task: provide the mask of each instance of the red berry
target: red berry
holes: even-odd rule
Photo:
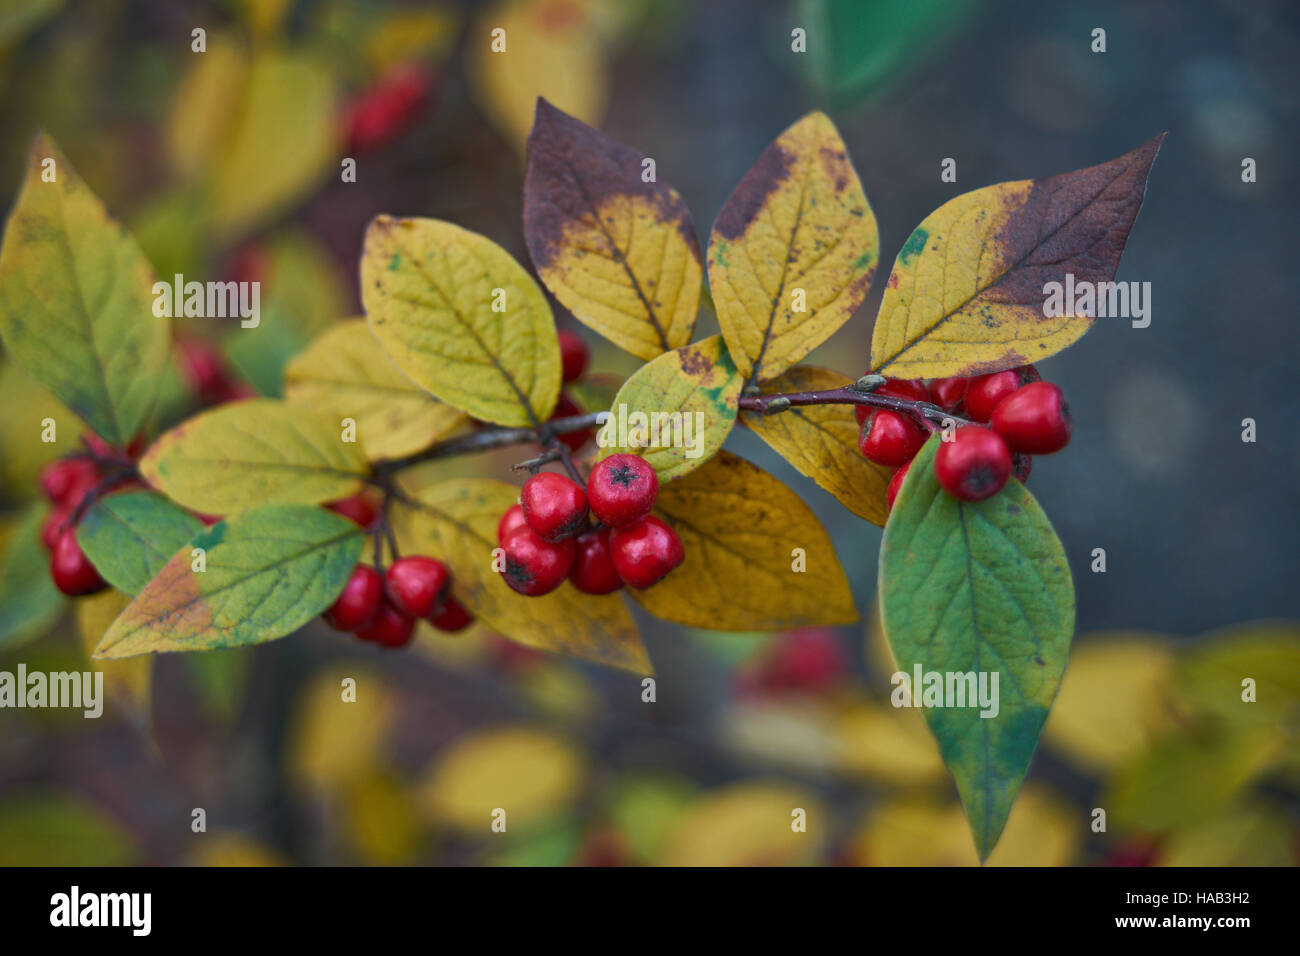
[[[643,458],[629,454],[615,454],[599,462],[589,476],[587,493],[592,513],[603,523],[615,528],[627,526],[649,514],[657,497],[658,481],[655,471]]]
[[[885,383],[874,390],[873,394],[884,395],[907,400],[930,402],[930,392],[921,380],[895,379],[888,379]],[[858,404],[855,408],[855,416],[860,426],[864,423],[872,407]]]
[[[764,668],[768,676],[764,683],[771,688],[814,690],[822,689],[844,674],[848,666],[840,637],[834,630],[813,627],[788,632],[780,636],[770,652]]]
[[[930,383],[929,390],[932,403],[949,412],[956,412],[965,399],[970,382],[970,378],[956,376],[947,378],[935,379]]]
[[[76,505],[71,503],[67,505],[54,508],[46,517],[41,528],[41,539],[46,549],[52,552],[72,515]]]
[[[351,520],[364,529],[368,529],[373,526],[379,515],[379,510],[375,503],[369,497],[362,493],[324,505],[327,509]]]
[[[965,398],[966,416],[975,422],[988,422],[998,404],[1016,390],[1029,383],[1039,381],[1041,377],[1033,365],[1029,365],[975,377],[970,380]]]
[[[114,447],[95,433],[87,431],[82,434],[81,439],[94,457],[98,459],[120,460],[122,456]]]
[[[623,582],[615,568],[610,550],[610,532],[608,528],[588,531],[575,539],[575,556],[570,578],[577,590],[589,594],[607,594],[617,590],[623,586]]]
[[[614,566],[620,578],[631,587],[643,590],[657,583],[684,560],[684,550],[678,535],[665,523],[655,516],[646,516],[630,526],[613,528],[610,535],[610,549]]]
[[[222,270],[223,278],[227,281],[254,283],[263,284],[269,282],[271,271],[271,258],[266,248],[256,243],[250,243],[239,247],[226,257]]]
[[[584,414],[584,409],[573,400],[569,395],[562,393],[559,398],[554,412],[549,420],[572,417]],[[581,449],[594,435],[594,429],[585,429],[575,432],[569,432],[556,437],[574,451]]]
[[[222,517],[197,512],[193,512],[194,516],[204,525],[209,527],[221,521]]]
[[[956,430],[951,441],[941,442],[934,460],[934,474],[940,485],[953,496],[963,501],[977,501],[991,497],[1003,488],[1011,474],[1011,456],[1006,444],[999,435],[987,428],[979,426],[967,426]]]
[[[575,550],[573,539],[567,539],[553,543],[545,541],[528,528],[517,529],[502,545],[505,553],[505,565],[502,573],[508,585],[517,592],[529,596],[538,596],[554,590],[566,579],[573,565]]]
[[[68,458],[50,462],[42,469],[40,483],[43,491],[49,500],[58,505],[77,505],[87,490],[95,485],[98,479],[98,472],[94,462],[85,458]]]
[[[430,622],[435,627],[444,632],[458,632],[470,625],[475,618],[458,602],[448,595],[443,601],[442,607],[434,614],[429,617]]]
[[[874,408],[860,431],[859,447],[863,455],[875,463],[890,466],[900,466],[911,460],[925,442],[925,435],[920,428],[901,414],[888,409]]]
[[[1028,481],[1032,469],[1032,456],[1017,452],[1012,454],[1012,473],[1022,484]]]
[[[388,602],[408,617],[426,617],[434,612],[450,580],[450,574],[442,562],[428,556],[408,556],[397,559],[387,570],[385,580],[385,592]]]
[[[107,585],[94,566],[86,556],[77,541],[75,527],[68,527],[59,534],[52,553],[50,567],[53,583],[63,594],[70,596],[87,595],[103,589]]]
[[[562,366],[562,379],[564,383],[569,383],[580,379],[586,369],[589,358],[589,349],[584,339],[576,333],[562,328],[558,333]]]
[[[587,496],[581,485],[565,475],[552,472],[542,472],[532,476],[525,482],[521,494],[521,507],[528,526],[545,541],[553,542],[572,537],[586,525],[588,508]]]
[[[498,544],[504,545],[505,541],[519,528],[527,528],[528,524],[521,505],[514,505],[505,512],[499,522],[497,530],[497,536]]]
[[[911,463],[910,461],[903,465],[896,471],[891,479],[887,489],[887,508],[892,511],[897,495],[903,484]]]
[[[1069,407],[1060,388],[1054,384],[1043,382],[1034,382],[1023,387],[1001,402],[994,411],[992,423],[994,429],[1014,451],[1033,454],[1046,454],[1056,452],[1066,447],[1071,437],[1072,423]]]
[[[384,581],[379,572],[369,565],[357,565],[353,570],[341,593],[334,603],[324,614],[326,621],[337,630],[354,632],[370,623],[375,617],[383,601]]]
[[[386,602],[382,602],[371,622],[357,630],[357,635],[361,640],[378,644],[387,647],[398,647],[407,644],[413,636],[415,620]]]
[[[410,64],[391,71],[350,103],[344,115],[349,148],[357,152],[379,148],[393,141],[410,126],[431,96],[433,79],[423,70]]]
[[[219,348],[214,344],[203,339],[183,338],[176,341],[180,367],[183,379],[204,405],[216,404],[229,387],[229,377],[225,359]]]

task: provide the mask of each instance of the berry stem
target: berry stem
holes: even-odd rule
[[[765,415],[776,414],[792,407],[833,404],[863,405],[888,409],[911,416],[923,426],[932,431],[935,425],[941,425],[945,419],[950,419],[960,426],[972,423],[928,402],[917,401],[862,391],[852,385],[830,390],[774,394],[743,395],[739,400],[739,408]]]
[[[576,416],[555,419],[546,423],[544,428],[492,426],[441,441],[420,452],[376,464],[375,471],[382,487],[382,478],[419,464],[446,457],[495,449],[520,444],[547,444],[544,433],[554,436],[580,431],[602,425],[609,411],[599,411]]]

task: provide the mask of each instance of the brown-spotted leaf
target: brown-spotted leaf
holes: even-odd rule
[[[982,374],[1042,360],[1069,346],[1091,328],[1094,315],[1049,315],[1047,283],[1065,283],[1067,273],[1078,283],[1111,283],[1145,193],[1149,171],[1164,138],[1162,134],[1130,153],[1100,165],[1043,179],[1002,183],[963,194],[942,205],[918,226],[901,250],[890,275],[873,334],[870,368],[891,377],[908,378]]]
[[[703,259],[690,215],[678,192],[663,182],[643,180],[646,156],[611,139],[539,98],[528,144],[528,163],[524,189],[524,230],[530,253],[544,284],[581,321],[630,353],[647,360],[690,341],[699,307]]]
[[[754,412],[745,412],[740,420],[803,474],[831,493],[853,513],[882,527],[887,519],[886,491],[894,470],[868,461],[858,449],[859,428],[852,405],[824,404],[792,407],[778,414],[764,416]],[[764,390],[773,393],[837,390],[851,383],[849,379],[834,371],[812,366],[796,366],[766,385]]]
[[[493,569],[493,550],[497,547],[496,528],[502,514],[518,501],[519,488],[499,481],[471,478],[450,480],[420,489],[399,511],[398,536],[403,552],[437,555],[453,572],[453,595],[492,629],[519,643],[549,651],[568,654],[642,674],[651,673],[650,663],[629,611],[619,595],[598,596],[581,593],[566,581],[559,589],[541,597],[525,597],[511,590],[500,574]]]
[[[712,296],[722,334],[737,365],[745,376],[761,382],[776,377],[830,337],[864,301],[877,263],[879,244],[875,218],[839,133],[826,115],[815,111],[788,128],[765,151],[732,193],[714,223],[708,251],[708,270]]]
[[[844,624],[858,619],[849,586],[827,533],[808,506],[782,482],[741,457],[722,451],[686,477],[661,487],[655,511],[673,527],[684,545],[685,561],[654,587],[632,593],[647,610],[661,618],[696,627],[734,631],[773,630],[802,626]]]

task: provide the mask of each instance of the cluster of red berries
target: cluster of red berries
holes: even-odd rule
[[[828,628],[808,627],[785,632],[777,636],[758,657],[746,664],[736,675],[736,690],[743,696],[768,696],[794,692],[812,693],[827,690],[844,679],[849,672],[849,664],[843,643],[838,633]]]
[[[403,647],[412,640],[416,619],[426,619],[441,631],[454,632],[462,630],[472,622],[472,616],[449,592],[451,574],[442,562],[428,556],[405,556],[397,559],[383,572],[369,565],[359,564],[354,568],[339,597],[322,616],[336,630],[353,633],[362,640],[387,647]]]
[[[1033,455],[1054,453],[1067,446],[1071,433],[1071,414],[1060,387],[1043,381],[1032,364],[976,377],[952,377],[928,381],[889,379],[873,393],[912,401],[927,402],[973,423],[959,428],[936,451],[934,470],[937,481],[951,496],[968,501],[984,500],[1000,491],[1013,473],[1022,482],[1029,478]],[[891,509],[911,462],[928,437],[921,427],[903,412],[860,405],[855,409],[861,428],[858,446],[867,459],[897,469],[887,489],[887,504]]]
[[[501,571],[510,588],[529,597],[550,593],[568,577],[578,590],[591,594],[608,594],[626,585],[638,589],[650,588],[681,563],[685,554],[679,537],[665,522],[650,514],[658,494],[658,478],[652,467],[636,455],[616,454],[596,464],[585,487],[567,476],[546,471],[530,477],[523,487],[519,504],[509,508],[498,523],[498,542],[505,556]],[[599,523],[593,527],[590,516]]]
[[[255,396],[256,392],[246,383],[238,380],[232,372],[220,350],[212,342],[197,338],[177,338],[176,345],[181,375],[192,392],[203,406],[214,406]]]
[[[143,440],[136,439],[123,454],[91,432],[81,436],[89,451],[52,461],[41,471],[40,488],[53,507],[41,527],[41,540],[51,554],[50,571],[53,582],[60,591],[69,596],[87,595],[103,589],[107,585],[77,542],[76,524],[85,508],[87,495],[92,492],[121,491],[140,484],[133,476],[132,463],[143,449]]]
[[[355,97],[346,107],[343,122],[348,149],[354,153],[378,149],[392,142],[408,129],[431,98],[433,91],[433,78],[428,72],[415,65],[404,65],[394,69],[382,77],[373,85]]]

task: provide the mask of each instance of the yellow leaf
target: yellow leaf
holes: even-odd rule
[[[1040,361],[1072,344],[1092,326],[1091,315],[1045,315],[1049,281],[1063,283],[1068,272],[1076,282],[1111,282],[1144,195],[1149,171],[1164,135],[1123,156],[1100,165],[1044,179],[1002,183],[960,195],[941,206],[918,226],[899,253],[888,281],[873,334],[870,365],[874,371],[900,378],[968,376]]]
[[[639,455],[654,468],[661,483],[679,478],[706,463],[720,449],[734,426],[742,380],[718,335],[668,353],[648,363],[627,380],[613,400],[610,417],[598,434],[601,459],[620,453]]]
[[[34,379],[88,423],[103,439],[122,447],[137,436],[150,414],[169,355],[169,320],[154,313],[152,268],[136,242],[75,173],[66,157],[46,134],[39,134],[31,147],[24,181],[6,227],[0,255],[0,334],[11,357]]]
[[[494,810],[505,810],[507,833],[543,822],[571,805],[586,773],[585,759],[565,740],[545,732],[522,726],[506,726],[466,734],[435,760],[421,787],[420,802],[432,821],[473,835],[490,836]]]
[[[211,832],[203,836],[187,859],[187,865],[205,867],[275,867],[292,865],[279,851],[249,836],[237,833]]]
[[[783,483],[747,461],[722,450],[704,466],[661,488],[655,508],[680,536],[685,550],[685,562],[652,588],[632,593],[649,612],[667,621],[716,630],[775,630],[805,626],[849,623],[858,619],[849,587],[828,535],[807,505]],[[801,556],[806,571],[795,571]]]
[[[352,782],[347,792],[345,809],[347,828],[351,843],[366,864],[383,865],[401,865],[413,862],[419,849],[423,829],[412,795],[389,773],[377,771],[360,777]]]
[[[1300,714],[1300,627],[1289,621],[1262,621],[1236,625],[1210,634],[1201,639],[1180,662],[1178,683],[1182,698],[1198,709],[1240,726],[1279,727]],[[1248,678],[1253,682],[1254,701],[1243,700],[1246,690],[1243,684]]]
[[[292,776],[301,784],[323,790],[343,789],[372,772],[381,762],[383,744],[394,723],[395,705],[393,690],[380,675],[365,668],[350,664],[320,672],[306,685],[295,703],[290,731],[287,763]],[[344,681],[353,681],[355,700],[344,700]]]
[[[1170,680],[1174,660],[1163,638],[1155,634],[1120,633],[1096,635],[1075,645],[1058,695],[1044,730],[1044,741],[1093,772],[1113,770],[1149,747],[1158,738],[1174,727],[1170,698]]]
[[[168,157],[173,168],[182,178],[189,179],[199,176],[216,162],[225,146],[224,139],[236,121],[239,102],[247,80],[248,60],[247,51],[229,36],[213,34],[208,36],[206,53],[193,56],[189,71],[179,83],[170,111],[165,132],[165,143]]]
[[[374,337],[363,319],[341,323],[317,338],[308,349],[291,361],[285,372],[285,399],[290,403],[333,415],[338,421],[350,416],[357,422],[357,434],[369,459],[394,458],[423,450],[467,421],[462,413],[439,402],[400,372]]]
[[[363,49],[365,59],[376,74],[418,59],[431,57],[441,59],[455,42],[460,32],[456,11],[445,7],[433,7],[427,9],[409,8],[370,9],[362,11],[365,20],[373,25],[373,29],[365,39]]]
[[[451,224],[431,219],[396,219],[381,214],[367,229],[361,265],[362,299],[372,331],[403,373],[443,401],[480,419],[506,425],[535,425],[546,420],[554,409],[560,388],[560,353],[551,310],[538,285],[504,249],[484,237]]]
[[[24,415],[0,415],[0,486],[6,490],[11,501],[35,495],[40,470],[48,462],[80,447],[73,413],[13,362],[2,362],[0,366],[0,407],[24,409]],[[33,440],[30,424],[49,417],[58,422],[57,441],[49,443]]]
[[[269,399],[254,399],[228,404],[200,414],[160,436],[139,463],[147,482],[184,506],[208,514],[222,515],[269,504],[326,502],[346,497],[360,490],[367,466],[359,445],[342,441],[341,425],[332,417]]]
[[[901,785],[920,784],[944,778],[944,767],[936,744],[919,712],[913,709],[885,708],[865,700],[858,700],[841,707],[834,715],[832,761],[834,766],[842,771]]]
[[[143,656],[119,660],[100,660],[90,656],[114,621],[131,602],[131,597],[111,588],[76,601],[76,609],[81,648],[93,669],[103,673],[106,688],[123,702],[139,724],[147,724],[151,718],[151,697],[154,656]]]
[[[794,406],[781,413],[765,416],[751,412],[744,413],[740,420],[804,475],[832,494],[853,513],[883,528],[887,517],[886,492],[894,470],[868,461],[858,448],[859,428],[852,405],[826,405]],[[850,380],[836,372],[812,366],[796,366],[770,382],[764,391],[772,393],[830,390],[850,385]]]
[[[480,106],[513,147],[523,150],[538,97],[543,97],[567,113],[593,125],[598,123],[606,107],[608,82],[605,57],[585,0],[506,0],[486,8],[468,34],[470,89]]]
[[[713,790],[679,814],[663,837],[656,863],[666,866],[702,866],[709,867],[802,865],[815,862],[829,835],[831,821],[819,798],[811,791],[782,781],[744,781]],[[795,831],[796,810],[804,810],[805,832]]]
[[[1293,866],[1297,863],[1295,830],[1285,815],[1264,807],[1235,809],[1221,817],[1188,827],[1172,833],[1162,847],[1159,859],[1160,865],[1175,867],[1239,866]]]
[[[651,673],[650,663],[628,609],[619,594],[600,596],[583,594],[566,582],[559,589],[541,597],[526,597],[515,593],[492,567],[497,525],[503,513],[519,500],[517,487],[489,479],[459,479],[428,486],[415,493],[414,506],[397,509],[397,529],[403,552],[435,554],[453,570],[453,595],[474,614],[497,633],[524,645],[579,657],[642,674]]]
[[[646,156],[622,145],[539,99],[528,147],[528,164],[524,188],[524,229],[531,257],[544,283],[579,320],[632,354],[647,360],[689,343],[699,307],[703,261],[691,216],[679,194],[662,181],[644,182]]]
[[[766,150],[735,189],[715,221],[708,250],[708,275],[719,324],[735,363],[747,377],[759,382],[775,378],[831,336],[864,301],[877,263],[879,245],[875,219],[839,133],[825,114],[814,111],[787,129]]]

